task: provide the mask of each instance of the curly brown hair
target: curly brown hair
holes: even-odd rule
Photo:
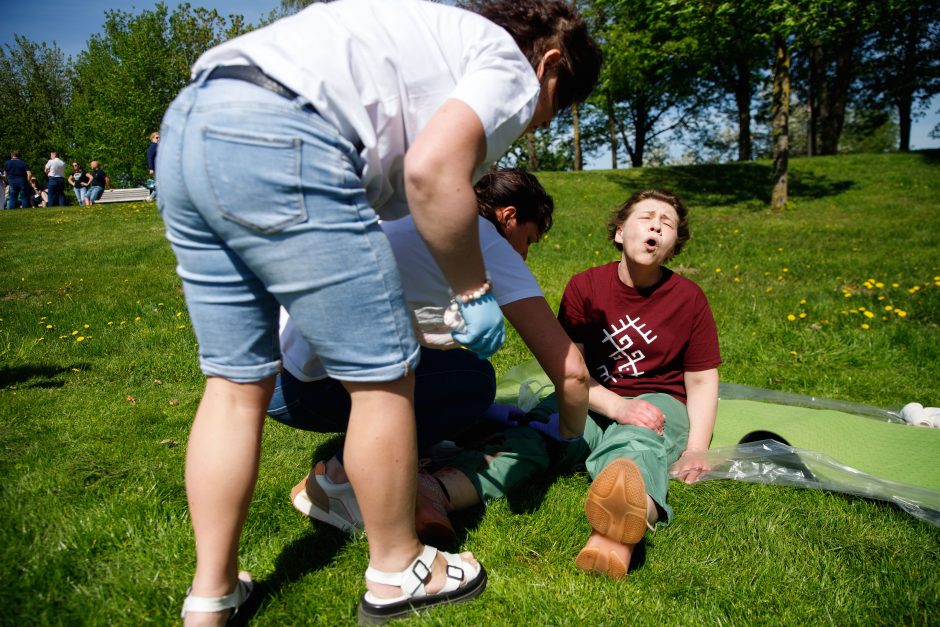
[[[559,0],[469,0],[466,4],[471,9],[509,32],[535,69],[537,68],[544,54],[554,48],[561,52],[560,62],[549,70],[557,79],[555,108],[559,111],[573,104],[585,101],[598,81],[602,59],[600,48],[589,33],[586,25],[577,10],[567,3]]]
[[[615,236],[617,231],[629,217],[636,205],[645,200],[651,199],[663,202],[673,207],[676,211],[678,218],[678,224],[676,225],[677,239],[672,255],[674,257],[680,253],[684,244],[691,238],[688,220],[688,209],[680,196],[667,190],[659,189],[651,189],[636,192],[629,197],[622,206],[615,211],[608,222],[607,229],[608,238],[620,252],[624,247],[615,241]]]

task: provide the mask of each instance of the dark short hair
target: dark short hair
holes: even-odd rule
[[[559,0],[495,0],[487,3],[482,0],[472,0],[468,3],[471,9],[508,31],[535,69],[543,56],[550,49],[557,48],[562,56],[554,70],[557,81],[555,106],[559,112],[572,104],[585,101],[598,81],[602,59],[600,48],[589,33],[586,25],[577,10],[566,2]]]
[[[690,234],[688,222],[688,209],[680,196],[667,190],[659,189],[637,191],[629,197],[623,205],[615,211],[608,222],[608,238],[618,250],[623,251],[623,245],[615,241],[615,236],[617,231],[629,217],[636,205],[645,200],[651,199],[663,202],[673,207],[676,211],[679,221],[676,226],[677,240],[672,256],[678,255],[686,242],[690,239]]]
[[[540,235],[550,231],[553,221],[554,202],[552,197],[548,194],[535,176],[521,169],[511,169],[492,169],[485,174],[473,188],[476,194],[479,214],[494,224],[501,235],[505,236],[496,216],[496,209],[511,206],[515,207],[517,223],[537,223]]]

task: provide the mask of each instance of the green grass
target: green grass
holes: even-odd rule
[[[175,622],[192,571],[193,551],[182,477],[187,432],[201,391],[195,345],[171,255],[152,204],[0,212],[0,565],[0,624],[166,624]],[[607,215],[635,189],[665,185],[689,200],[693,240],[672,266],[702,285],[713,305],[722,346],[721,380],[896,408],[910,401],[940,406],[937,370],[940,358],[940,153],[793,159],[790,208],[779,215],[768,212],[768,163],[540,175],[558,206],[554,230],[530,255],[530,263],[554,307],[570,274],[617,257],[602,227]],[[543,482],[505,501],[459,517],[463,547],[475,551],[490,572],[490,586],[478,602],[421,615],[414,624],[936,624],[940,619],[940,531],[886,504],[836,494],[726,482],[671,486],[675,522],[648,538],[644,564],[622,583],[579,575],[572,561],[590,529],[580,507],[589,479],[577,474]],[[368,555],[366,541],[310,524],[291,509],[286,496],[311,459],[336,446],[336,439],[269,424],[265,431],[260,479],[243,538],[241,562],[261,584],[253,624],[352,624]],[[493,359],[500,373],[529,357],[512,332],[507,346]]]

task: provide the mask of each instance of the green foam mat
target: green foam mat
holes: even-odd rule
[[[857,404],[855,411],[862,413],[882,413],[882,418],[850,413],[845,411],[755,400],[741,400],[733,397],[744,393],[754,399],[754,392],[776,394],[784,400],[788,395],[746,386],[723,384],[711,449],[736,445],[746,435],[755,431],[768,431],[780,435],[794,448],[822,453],[842,464],[878,478],[940,491],[940,430],[890,422],[883,418],[891,412]],[[523,405],[554,390],[551,383],[535,360],[529,360],[514,367],[499,378],[497,389],[497,401]],[[843,407],[855,404],[813,398],[812,402],[818,406],[834,405]]]
[[[834,410],[809,408],[747,400],[719,400],[718,416],[710,448],[736,445],[744,436],[754,431],[770,431],[783,437],[792,447],[824,453],[843,464],[879,478],[933,489],[940,490],[940,430],[886,422],[877,419]]]

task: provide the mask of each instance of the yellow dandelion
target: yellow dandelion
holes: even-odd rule
[[[863,306],[859,306],[858,309],[860,311],[866,311],[866,308]]]
[[[796,320],[796,316],[791,313],[787,315],[787,319],[792,322]]]
[[[899,283],[898,283],[895,282],[890,285],[894,288],[896,288],[900,287]]]
[[[877,300],[878,300],[879,302],[884,300],[887,298],[883,295],[879,295]]]
[[[767,293],[771,293],[773,290],[772,286],[765,289]]]
[[[135,319],[135,321],[140,321],[141,319],[141,317],[140,316],[136,316]]]
[[[907,316],[907,312],[903,310],[899,309],[894,310],[897,316],[902,317],[902,318]]]
[[[79,336],[76,338],[76,342],[83,342],[86,338],[83,336]]]
[[[734,280],[735,283],[740,283],[741,281],[740,277],[735,277]]]
[[[889,305],[884,306],[884,310],[889,312],[893,310],[894,309],[893,306]]]
[[[110,326],[114,324],[114,322],[112,321],[108,321],[107,324],[108,325]]]
[[[863,312],[865,317],[870,319],[874,317],[875,314],[872,312],[867,310]]]
[[[88,329],[86,328],[90,328],[90,325],[89,324],[85,324],[84,323],[83,328]]]
[[[45,328],[47,329],[51,329],[54,328],[52,324],[47,324]]]
[[[71,371],[76,373],[81,372],[80,369],[76,368],[72,368]]]
[[[785,273],[788,273],[789,271],[790,270],[786,267],[785,267],[781,270]]]
[[[876,282],[875,285],[878,289],[881,289],[885,287],[885,284],[882,282]]]
[[[846,298],[851,298],[852,296],[853,295],[849,292],[843,292],[843,296]]]
[[[716,273],[720,273],[722,271],[720,267],[716,267],[715,270]]]
[[[799,302],[799,304],[803,305],[807,303],[806,299],[801,299]]]
[[[599,250],[595,250],[594,252],[595,256],[599,256]]]
[[[864,330],[868,330],[870,329],[870,325],[866,324],[862,324],[860,328]]]
[[[176,317],[181,317],[183,315],[182,312],[176,312]]]
[[[789,354],[794,357],[798,356],[798,353],[796,351],[792,351],[792,349]]]
[[[74,330],[71,335],[74,336],[78,334],[78,331],[76,330]]]
[[[805,319],[807,316],[808,315],[804,312],[802,312],[799,314],[799,318],[801,319]]]

